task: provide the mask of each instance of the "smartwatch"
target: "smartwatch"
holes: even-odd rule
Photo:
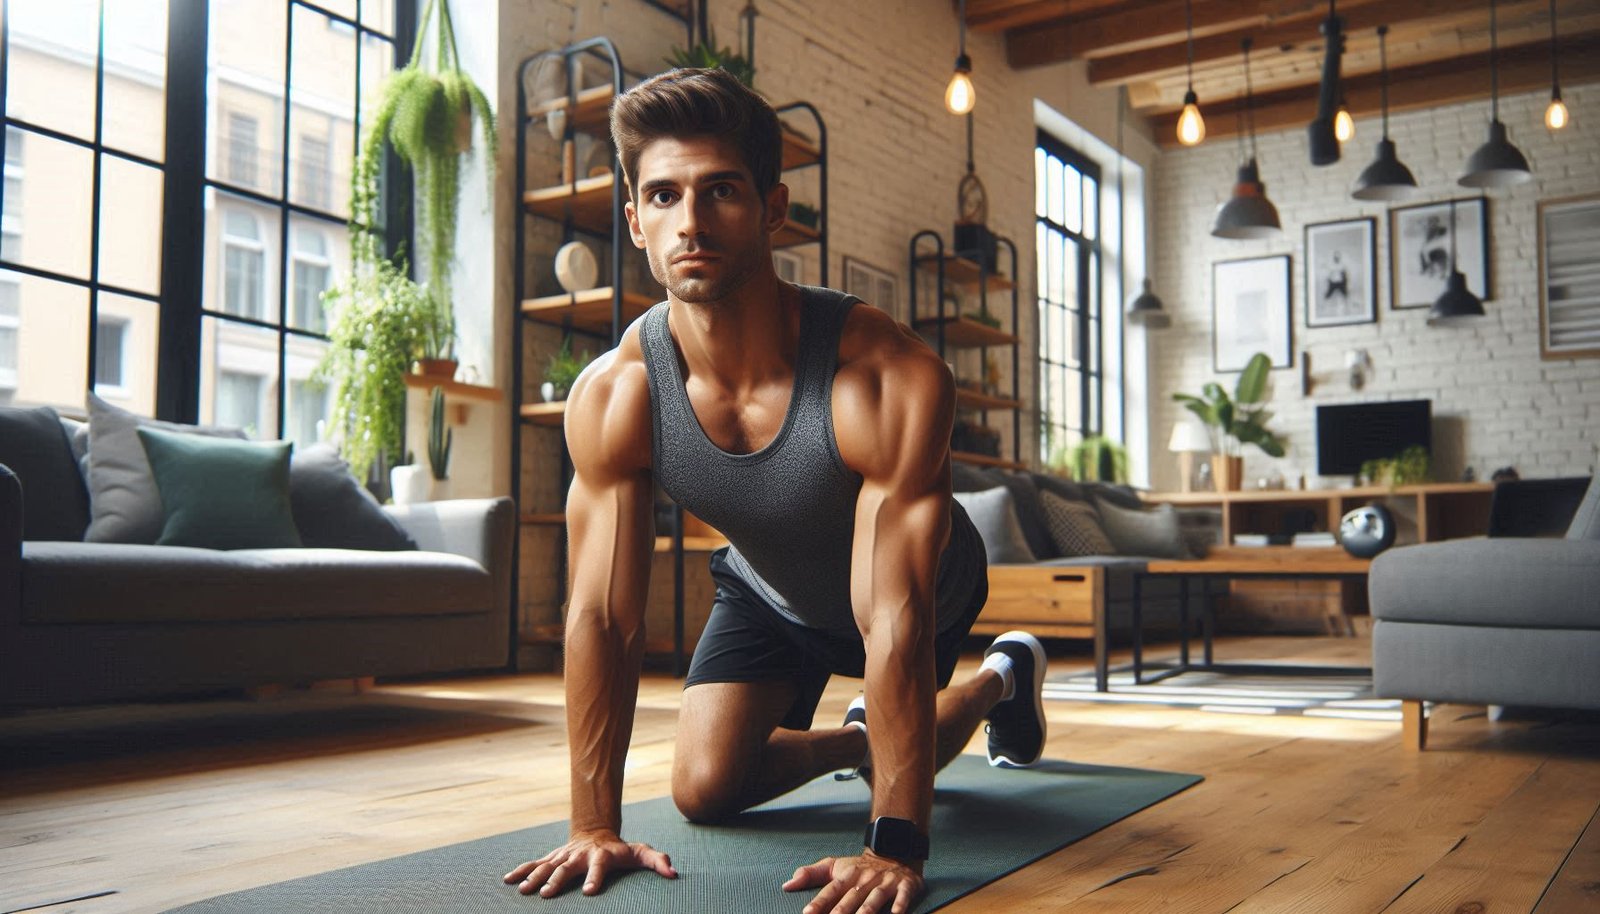
[[[929,839],[912,820],[885,816],[880,816],[867,825],[864,840],[865,846],[878,856],[905,861],[925,861],[929,854]]]

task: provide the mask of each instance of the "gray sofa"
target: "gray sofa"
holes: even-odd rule
[[[1426,746],[1425,702],[1600,710],[1600,475],[1590,481],[1585,497],[1563,538],[1477,538],[1415,545],[1389,550],[1373,560],[1370,576],[1375,691],[1380,697],[1404,699],[1407,742],[1416,749]]]
[[[29,489],[16,473],[0,463],[0,707],[13,708],[142,699],[275,684],[504,668],[508,655],[513,507],[507,498],[450,501],[384,509],[419,548],[389,551],[342,548],[293,548],[223,551],[187,547],[49,539],[25,540],[25,489],[35,510],[65,509],[40,486]]]

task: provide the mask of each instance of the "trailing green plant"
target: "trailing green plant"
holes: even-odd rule
[[[1370,483],[1393,485],[1408,485],[1432,481],[1431,457],[1427,449],[1419,445],[1411,445],[1392,458],[1380,458],[1363,462],[1359,474]]]
[[[1049,465],[1051,469],[1066,472],[1071,478],[1082,481],[1099,481],[1125,484],[1129,477],[1129,462],[1126,448],[1120,443],[1103,436],[1091,435],[1072,445],[1064,445],[1053,453]]]
[[[1266,428],[1273,415],[1264,406],[1271,363],[1265,353],[1257,353],[1249,361],[1237,382],[1232,396],[1217,382],[1209,382],[1204,385],[1201,396],[1175,392],[1172,399],[1181,403],[1203,421],[1209,433],[1214,454],[1239,457],[1244,445],[1254,445],[1271,457],[1283,457],[1285,452],[1283,439]]]
[[[371,268],[382,258],[378,241],[380,180],[386,140],[413,172],[420,205],[417,212],[423,259],[428,268],[430,297],[424,355],[430,358],[452,357],[455,328],[450,282],[458,217],[460,157],[471,147],[472,124],[475,115],[484,139],[489,194],[493,188],[493,168],[498,142],[493,110],[484,93],[461,68],[448,0],[427,0],[409,63],[388,78],[359,148],[351,180],[351,271],[358,273]],[[423,39],[432,23],[437,24],[435,73],[423,69]]]
[[[755,69],[750,61],[730,47],[722,47],[717,44],[715,31],[711,30],[708,41],[698,42],[688,48],[674,47],[665,62],[675,68],[702,68],[707,69],[720,67],[728,71],[747,86],[753,87]]]
[[[428,440],[428,451],[430,468],[434,479],[443,480],[448,479],[448,467],[454,432],[447,427],[445,411],[446,402],[443,387],[435,385],[431,392],[431,410]]]
[[[549,382],[559,391],[570,391],[577,378],[594,357],[586,350],[576,356],[571,352],[571,336],[563,338],[561,349],[548,360],[544,379]]]

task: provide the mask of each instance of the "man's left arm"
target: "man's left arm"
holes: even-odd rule
[[[853,384],[836,394],[836,434],[844,461],[863,476],[855,517],[851,587],[853,612],[865,644],[865,688],[873,767],[872,819],[884,816],[911,821],[926,836],[930,822],[936,758],[934,634],[936,627],[936,583],[939,561],[950,532],[949,447],[955,388],[946,364],[925,350],[910,349],[870,384]],[[806,914],[829,911],[842,902],[846,911],[907,911],[922,894],[921,862],[885,859],[865,850],[860,857],[829,861],[832,880],[806,909]]]

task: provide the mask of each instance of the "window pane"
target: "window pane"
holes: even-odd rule
[[[79,286],[10,271],[0,271],[0,325],[11,331],[0,343],[0,347],[0,396],[20,405],[49,405],[82,410],[86,391],[89,305],[87,289]]]
[[[388,35],[392,35],[394,30],[393,15],[393,4],[387,0],[364,0],[360,4],[360,17],[362,24]]]
[[[97,394],[125,408],[142,415],[153,415],[155,408],[158,327],[158,306],[154,301],[102,292],[98,299],[99,334],[96,341]],[[100,369],[108,357],[106,328],[109,323],[120,327],[121,343],[120,384],[109,384]]]
[[[86,140],[94,139],[95,75],[99,26],[99,0],[12,0],[7,4],[9,40],[7,50],[6,114]]]
[[[212,134],[208,139],[208,177],[274,195],[281,193],[280,159],[282,150],[286,12],[284,3],[250,2],[213,2],[209,14],[208,73],[212,90],[208,101]]]
[[[1034,159],[1034,173],[1036,197],[1035,207],[1037,216],[1045,216],[1047,212],[1045,165],[1046,154],[1042,148],[1036,148]]]
[[[1062,206],[1065,217],[1063,224],[1071,231],[1080,232],[1082,227],[1082,202],[1081,173],[1076,169],[1069,166],[1065,171],[1065,176],[1063,180],[1063,191],[1065,198]]]
[[[102,119],[103,142],[109,147],[159,161],[164,158],[165,100],[168,0],[113,0],[105,3],[105,47],[106,65]]]
[[[8,257],[26,265],[82,279],[88,279],[91,230],[92,153],[86,149],[39,134],[17,129],[10,136],[21,137],[26,163],[22,178],[11,182],[7,189],[6,210],[13,210],[12,197],[20,201],[20,213],[8,218],[7,234],[19,236],[10,239]]]
[[[1057,158],[1049,155],[1047,163],[1047,176],[1046,189],[1048,209],[1048,218],[1059,225],[1064,222],[1062,206],[1063,163]]]
[[[1098,182],[1092,177],[1085,175],[1084,180],[1083,205],[1084,214],[1083,223],[1083,234],[1090,239],[1094,239],[1098,233],[1098,205],[1099,195]]]
[[[338,15],[351,19],[357,19],[357,0],[310,0],[314,5]],[[347,30],[348,26],[333,20],[329,20],[324,17],[318,17],[323,19],[323,27]],[[390,5],[388,0],[366,0],[365,5],[370,7]]]
[[[389,42],[374,36],[362,35],[361,42],[360,104],[357,119],[357,136],[364,136],[369,119],[379,109],[384,83],[396,67],[394,46]],[[338,213],[348,213],[349,178],[335,176],[333,189]],[[370,8],[389,5],[366,0],[363,4],[363,15],[367,16]],[[341,164],[341,168],[348,168],[354,161],[353,151]],[[380,223],[386,216],[380,209],[378,216]]]
[[[206,278],[204,306],[207,310],[276,323],[279,313],[279,210],[236,195],[208,190]]]
[[[272,439],[277,438],[278,332],[219,318],[206,317],[203,322],[202,344],[201,423],[221,425],[243,429],[251,438]]]
[[[155,295],[160,293],[160,280],[163,195],[163,174],[160,170],[111,155],[103,155],[100,228],[99,280],[111,285]]]
[[[311,375],[330,346],[324,341],[292,334],[287,338],[286,361],[289,395],[286,405],[286,428],[284,437],[294,440],[297,447],[307,446],[330,437],[327,421],[332,409],[333,387],[312,382]]]
[[[1058,231],[1048,229],[1046,243],[1046,272],[1045,297],[1050,301],[1058,304],[1062,302],[1064,284],[1062,279],[1064,247],[1064,239]]]
[[[107,388],[121,388],[124,383],[124,347],[126,339],[126,324],[120,320],[103,316],[98,321],[96,334],[95,383],[97,391]]]
[[[334,188],[347,189],[349,180],[347,163],[353,160],[355,146],[356,38],[347,28],[329,28],[331,21],[325,15],[297,6],[293,12],[290,130],[293,138],[291,149],[291,202],[348,216],[346,194],[335,195]]]
[[[290,294],[289,326],[317,333],[326,333],[328,322],[321,296],[337,278],[347,272],[348,248],[344,240],[346,231],[343,225],[299,216],[291,216],[291,261],[289,266]]]

